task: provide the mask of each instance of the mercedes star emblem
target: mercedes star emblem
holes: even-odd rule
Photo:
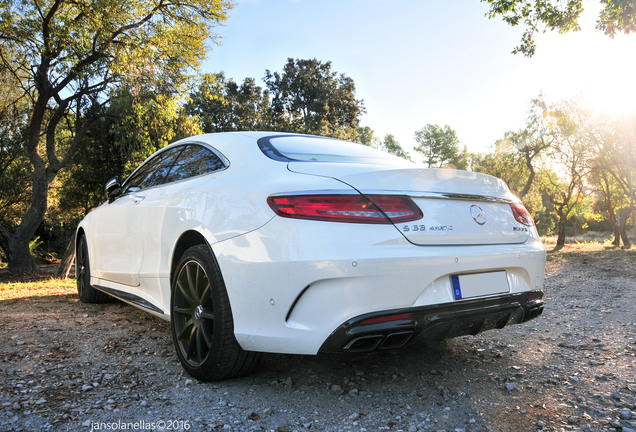
[[[481,225],[485,224],[486,220],[483,210],[480,207],[476,205],[472,205],[470,210],[472,218],[480,225]]]

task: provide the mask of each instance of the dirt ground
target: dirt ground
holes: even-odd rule
[[[289,431],[319,430],[332,431],[562,431],[566,430],[634,432],[636,425],[636,251],[578,249],[573,247],[549,255],[545,287],[546,309],[542,316],[528,323],[448,341],[436,346],[414,346],[396,351],[366,354],[305,356],[265,355],[258,370],[243,378],[213,383],[199,383],[184,373],[178,363],[170,337],[169,324],[118,301],[100,305],[82,305],[70,290],[57,288],[44,295],[0,299],[0,431],[92,431],[96,430]],[[0,275],[0,284],[9,280],[8,274]]]

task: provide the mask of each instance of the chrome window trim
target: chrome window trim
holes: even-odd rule
[[[201,141],[190,141],[185,143],[186,145],[188,144],[192,144],[202,146],[210,150],[218,157],[219,157],[225,166],[213,172],[215,172],[220,171],[229,168],[231,164],[228,158],[217,149],[209,144],[206,143]]]
[[[195,176],[180,180],[168,183],[164,183],[150,187],[142,190],[144,191],[151,190],[155,188],[162,187],[170,184],[174,184],[206,175],[223,171],[230,167],[230,161],[222,153],[212,146],[206,143],[199,141],[190,141],[188,142],[171,144],[159,150],[150,156],[131,173],[122,183],[122,190],[125,190],[126,184],[131,177],[143,166],[152,158],[153,158],[164,152],[176,147],[184,147],[188,145],[197,145],[206,148],[216,155],[221,160],[224,165],[223,167],[216,170]],[[128,190],[120,196],[129,195]],[[134,192],[137,192],[142,189],[139,189]]]

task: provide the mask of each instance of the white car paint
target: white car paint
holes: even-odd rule
[[[198,143],[213,149],[229,162],[226,169],[125,195],[90,212],[77,229],[87,237],[92,285],[133,295],[147,303],[144,309],[169,321],[171,266],[176,245],[183,233],[193,230],[203,236],[217,259],[230,299],[236,339],[244,350],[304,354],[316,354],[327,338],[344,322],[365,313],[456,302],[449,275],[505,271],[509,294],[542,289],[546,254],[534,227],[526,227],[514,220],[508,202],[518,202],[501,180],[481,174],[450,170],[426,170],[404,161],[401,167],[359,163],[281,162],[266,157],[255,142],[273,132],[238,132],[196,136],[173,144]],[[270,195],[327,190],[336,193],[405,193],[412,196],[425,215],[421,220],[394,226],[328,222],[278,217],[266,202]],[[467,210],[475,204],[488,215],[482,230]],[[415,230],[412,226],[452,226],[452,230]]]

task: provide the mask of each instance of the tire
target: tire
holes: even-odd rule
[[[231,378],[246,374],[255,368],[262,353],[244,351],[235,339],[231,307],[223,279],[215,259],[207,245],[196,245],[187,250],[180,259],[172,283],[170,312],[171,316],[171,329],[177,355],[185,371],[197,380],[211,381]]]
[[[77,288],[79,300],[84,303],[105,303],[108,299],[108,295],[94,288],[90,284],[90,266],[87,243],[84,235],[82,235],[78,244],[77,255],[77,267],[76,271],[77,277]]]

